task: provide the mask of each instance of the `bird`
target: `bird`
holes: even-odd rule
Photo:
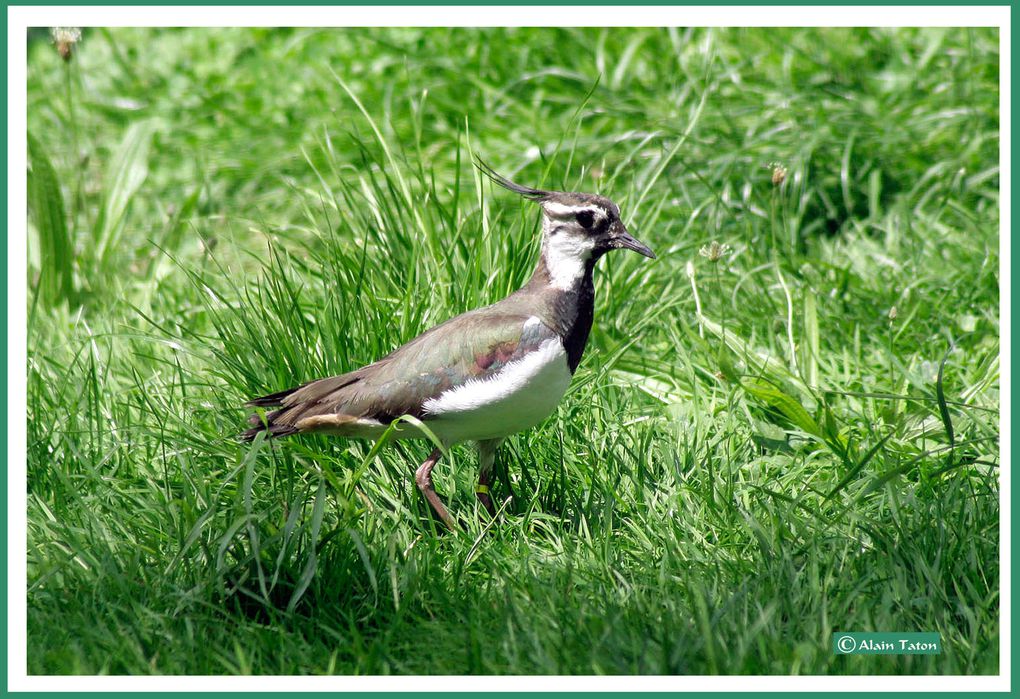
[[[495,184],[541,207],[541,242],[539,259],[529,280],[522,287],[496,303],[460,314],[434,327],[371,364],[342,375],[324,378],[250,400],[245,406],[256,409],[240,439],[250,442],[263,431],[269,439],[304,433],[324,433],[353,438],[379,439],[401,416],[415,417],[389,433],[390,438],[429,438],[415,423],[424,425],[440,443],[415,470],[415,483],[440,520],[452,531],[457,525],[433,487],[432,471],[450,446],[469,440],[478,444],[479,468],[476,496],[491,517],[496,515],[490,492],[497,448],[505,438],[538,425],[554,412],[581,361],[593,323],[595,295],[593,271],[598,260],[611,250],[629,250],[655,260],[655,253],[626,230],[617,205],[599,194],[543,190],[515,184],[479,159],[474,165]]]

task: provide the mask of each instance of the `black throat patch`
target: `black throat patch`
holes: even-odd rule
[[[567,355],[568,365],[572,375],[580,362],[588,340],[593,321],[595,291],[594,293],[593,274],[594,260],[590,260],[586,263],[584,273],[571,289],[566,290],[552,289],[548,292],[555,295],[552,301],[553,310],[557,323],[556,331],[560,334]]]
[[[593,322],[594,297],[593,270],[599,255],[594,255],[585,264],[584,272],[569,289],[561,289],[551,285],[551,278],[543,256],[540,260],[530,281],[506,300],[524,305],[524,313],[538,315],[546,325],[559,336],[566,352],[570,373],[574,373],[582,358]]]

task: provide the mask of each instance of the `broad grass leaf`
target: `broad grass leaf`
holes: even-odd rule
[[[42,145],[29,132],[28,139],[29,170],[28,177],[28,195],[30,210],[34,215],[40,254],[40,274],[38,291],[44,304],[51,307],[73,296],[73,244],[68,228],[62,193],[56,173]]]
[[[798,400],[771,384],[759,379],[743,379],[740,385],[751,395],[768,406],[778,411],[792,423],[805,432],[815,436],[824,441],[824,435],[819,425]]]
[[[105,267],[113,250],[117,248],[123,228],[124,219],[132,200],[148,175],[148,161],[152,138],[156,128],[156,120],[146,120],[131,124],[108,164],[104,181],[104,198],[93,232],[93,240],[95,248],[95,258],[101,268]]]
[[[291,596],[287,606],[287,612],[293,612],[296,606],[307,590],[313,579],[317,568],[318,558],[317,548],[318,544],[318,538],[324,516],[325,504],[325,479],[320,479],[319,485],[314,502],[310,526],[310,546],[305,564],[297,584]]]

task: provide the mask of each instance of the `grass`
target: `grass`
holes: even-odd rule
[[[30,41],[28,109],[32,146],[28,312],[28,653],[30,673],[593,673],[966,674],[998,672],[999,600],[998,36],[994,30],[622,30],[574,29],[164,30],[91,29],[66,64],[42,34]],[[245,399],[369,362],[442,319],[502,297],[526,280],[536,257],[536,208],[484,182],[468,164],[475,153],[524,184],[605,193],[618,203],[631,230],[660,254],[657,262],[619,253],[599,263],[595,330],[569,393],[548,422],[505,443],[495,494],[512,499],[493,525],[474,521],[475,455],[462,445],[436,470],[437,488],[469,525],[461,534],[438,533],[410,473],[430,447],[414,441],[373,452],[371,444],[317,437],[239,445]],[[837,630],[939,631],[944,647],[940,656],[834,657],[830,637]]]

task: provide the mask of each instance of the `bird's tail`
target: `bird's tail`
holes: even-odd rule
[[[266,432],[268,438],[283,437],[300,431],[293,425],[276,421],[284,410],[279,409],[268,413],[257,412],[248,417],[248,423],[253,426],[243,431],[239,436],[242,441],[251,442],[260,432]],[[299,386],[248,401],[245,405],[250,407],[261,408],[280,408],[284,400],[298,390]]]
[[[246,405],[254,408],[271,409],[265,412],[259,411],[249,417],[248,423],[253,426],[238,435],[242,440],[251,441],[261,432],[268,432],[267,437],[273,438],[306,431],[315,431],[316,426],[309,422],[299,430],[297,423],[318,417],[317,427],[334,427],[344,423],[357,422],[358,418],[353,415],[345,415],[337,407],[346,404],[347,395],[344,390],[361,381],[363,377],[359,371],[318,380],[251,400]]]

